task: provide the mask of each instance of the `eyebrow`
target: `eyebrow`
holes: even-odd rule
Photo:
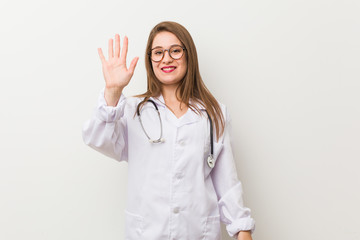
[[[169,47],[178,46],[184,47],[182,45],[178,44],[174,44]],[[151,49],[152,50],[158,48],[164,48],[161,46],[157,46]]]

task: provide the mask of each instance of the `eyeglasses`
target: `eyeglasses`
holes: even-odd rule
[[[180,59],[183,55],[185,50],[186,50],[185,48],[179,45],[173,45],[168,49],[164,49],[157,47],[153,49],[151,49],[150,53],[148,53],[152,61],[157,62],[161,61],[164,57],[165,53],[165,51],[168,51],[169,55],[172,59],[176,60]]]

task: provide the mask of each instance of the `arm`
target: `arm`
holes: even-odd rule
[[[126,67],[126,59],[128,47],[128,40],[125,36],[122,50],[120,56],[120,37],[117,33],[115,36],[115,52],[113,49],[113,38],[109,39],[108,46],[108,60],[106,60],[100,47],[98,50],[99,56],[102,63],[102,69],[106,85],[100,95],[98,102],[98,106],[92,118],[84,123],[82,134],[84,142],[91,147],[104,154],[119,161],[123,160],[127,160],[127,134],[126,119],[124,116],[125,98],[122,94],[123,89],[127,86],[134,72],[139,57],[134,58],[131,63],[129,68]]]
[[[122,94],[115,107],[107,105],[104,95],[104,90],[102,90],[99,96],[98,105],[91,119],[87,120],[83,126],[82,135],[84,143],[99,152],[118,161],[127,160],[127,133],[126,120],[124,116],[124,110],[126,102],[124,96]]]
[[[211,175],[214,187],[217,194],[221,220],[226,226],[227,231],[230,236],[236,239],[247,240],[251,240],[251,234],[255,229],[255,222],[253,218],[251,218],[251,210],[244,206],[242,196],[243,192],[242,185],[238,178],[232,150],[231,139],[230,132],[231,134],[231,123],[229,114],[224,109],[225,123],[225,127],[224,134],[220,140],[223,144],[223,147],[217,158],[215,166],[210,173]],[[249,231],[251,232],[244,232]]]

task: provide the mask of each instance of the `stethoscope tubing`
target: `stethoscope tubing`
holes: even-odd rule
[[[162,120],[160,116],[160,113],[157,106],[153,100],[149,99],[147,101],[152,103],[154,106],[157,112],[159,118],[160,124],[160,129],[161,129],[160,133],[160,137],[158,139],[154,140],[153,141],[147,133],[142,123],[140,112],[139,108],[137,108],[137,114],[139,118],[140,124],[145,134],[149,140],[150,143],[157,143],[164,142],[164,139],[162,137],[163,133]]]
[[[140,124],[144,132],[150,143],[159,143],[164,142],[164,139],[162,137],[163,133],[163,129],[162,122],[159,110],[156,104],[153,100],[149,99],[148,98],[147,102],[151,102],[154,106],[158,114],[158,118],[159,117],[161,131],[160,132],[160,136],[158,139],[152,140],[148,134],[147,133],[142,123],[140,111],[139,107],[137,108],[137,112],[136,112],[139,118]],[[205,111],[208,117],[210,125],[210,152],[209,156],[207,160],[209,166],[212,168],[214,167],[213,154],[214,153],[213,150],[214,149],[213,142],[213,126],[211,118],[206,109]]]

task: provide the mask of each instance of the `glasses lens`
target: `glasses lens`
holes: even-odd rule
[[[154,61],[160,61],[162,59],[163,55],[163,50],[159,48],[160,49],[153,49],[151,52],[151,59]]]
[[[170,54],[173,59],[180,59],[182,56],[183,55],[183,51],[182,47],[178,46],[174,46],[170,48]]]

